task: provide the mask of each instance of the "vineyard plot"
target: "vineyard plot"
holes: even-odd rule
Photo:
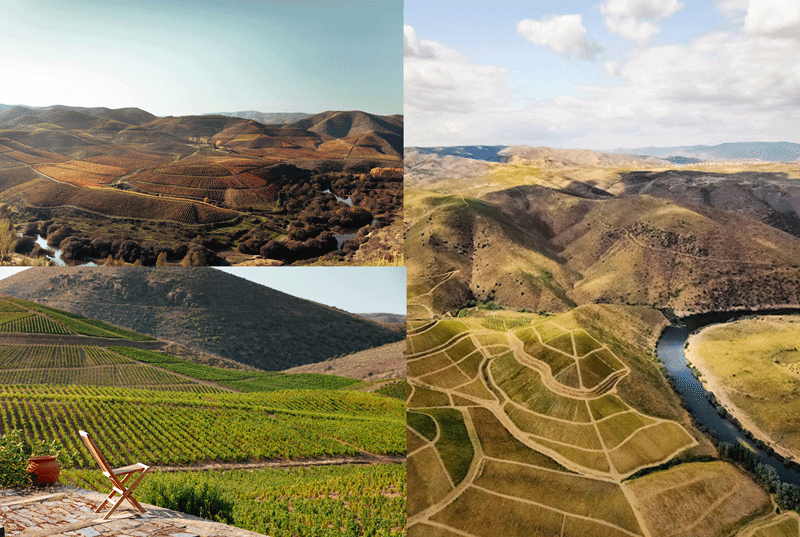
[[[154,465],[191,464],[206,461],[236,461],[351,456],[364,452],[389,455],[405,453],[405,423],[403,402],[362,392],[330,392],[317,401],[318,392],[301,390],[258,394],[167,392],[113,388],[50,385],[44,389],[34,386],[0,386],[0,416],[4,433],[14,428],[22,429],[28,439],[59,439],[68,449],[80,452],[78,463],[83,467],[93,467],[93,461],[75,433],[81,429],[89,430],[102,445],[122,463],[127,460],[141,460]]]

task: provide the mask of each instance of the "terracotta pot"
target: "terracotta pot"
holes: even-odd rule
[[[57,481],[60,474],[60,468],[55,456],[36,456],[29,458],[29,463],[27,468],[27,472],[32,482],[35,486],[52,485]]]

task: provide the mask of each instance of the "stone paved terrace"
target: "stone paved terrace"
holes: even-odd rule
[[[151,505],[142,504],[147,511],[143,516],[125,501],[108,520],[101,520],[109,506],[99,513],[94,513],[95,508],[105,499],[105,494],[85,490],[80,488],[57,485],[52,487],[33,489],[0,489],[0,523],[5,529],[6,536],[38,537],[48,536],[65,537],[150,537],[264,537],[263,535]]]

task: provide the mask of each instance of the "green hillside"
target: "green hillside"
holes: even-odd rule
[[[63,473],[62,482],[103,490],[102,477],[77,432],[89,430],[113,467],[139,461],[154,467],[153,481],[175,479],[158,474],[165,467],[180,471],[202,470],[223,465],[264,469],[237,478],[238,487],[231,484],[232,471],[205,473],[201,479],[224,489],[226,497],[237,506],[233,525],[278,535],[295,535],[296,521],[313,517],[320,505],[337,513],[336,520],[359,527],[365,534],[382,527],[385,535],[401,535],[402,526],[398,522],[405,512],[404,469],[402,463],[406,449],[405,404],[397,398],[354,390],[365,382],[349,378],[313,373],[292,374],[224,369],[189,361],[166,353],[167,343],[142,334],[24,300],[0,296],[0,435],[18,432],[28,442],[57,440],[74,458]],[[268,498],[275,479],[281,479],[295,506],[288,512],[273,497],[269,501],[271,513],[284,511],[284,517],[272,520],[259,515],[251,491],[260,490]],[[368,462],[386,467],[373,473],[345,466],[337,473],[322,469],[294,472],[266,466],[323,465]],[[328,478],[332,497],[321,500],[309,496],[309,485]],[[353,499],[352,481],[360,474],[365,481],[360,490],[363,499]]]

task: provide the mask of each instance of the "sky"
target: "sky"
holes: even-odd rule
[[[218,269],[294,296],[310,300],[353,313],[383,313],[406,314],[406,267],[226,267]],[[29,267],[0,267],[0,279],[8,277]]]
[[[497,3],[482,0],[444,1],[406,0],[404,30],[404,101],[406,146],[488,145],[524,145],[569,148],[606,149],[649,146],[712,145],[726,142],[777,141],[800,142],[800,8],[800,2],[780,0],[603,0],[597,1],[545,0]]]
[[[268,0],[183,0],[178,3],[148,0],[3,0],[0,6],[0,103],[7,105],[51,106],[56,104],[89,107],[139,107],[159,116],[244,111],[317,113],[329,110],[359,110],[382,115],[402,113],[402,53],[400,48],[403,16],[403,0]]]
[[[219,269],[291,295],[310,300],[347,311],[351,313],[383,313],[406,314],[406,267],[224,267]]]

